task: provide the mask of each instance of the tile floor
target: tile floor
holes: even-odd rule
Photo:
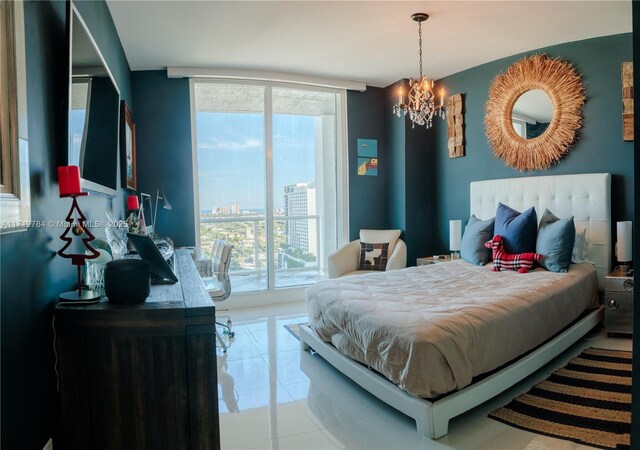
[[[283,326],[288,323],[300,323],[306,321],[305,305],[296,303],[267,308],[231,311],[236,334],[225,356],[218,350],[219,387],[218,391],[222,449],[474,449],[481,450],[554,449],[585,449],[589,447],[516,429],[486,417],[488,413],[524,392],[589,346],[631,350],[631,338],[610,338],[601,330],[593,332],[542,369],[492,400],[452,420],[447,435],[437,440],[432,440],[418,434],[413,420],[381,402],[342,375],[320,357],[299,350],[299,342]]]

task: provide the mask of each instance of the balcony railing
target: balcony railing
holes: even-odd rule
[[[266,218],[262,216],[240,216],[214,217],[206,215],[200,217],[200,238],[203,257],[210,257],[210,252],[215,239],[224,239],[234,245],[230,269],[230,273],[235,291],[267,289],[267,245]],[[274,217],[274,247],[273,264],[275,287],[281,287],[307,284],[322,278],[319,262],[320,242],[320,215],[278,216]],[[239,277],[252,277],[252,282],[248,279],[242,281]]]

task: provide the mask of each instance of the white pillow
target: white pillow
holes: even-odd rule
[[[379,230],[361,229],[360,232],[360,241],[366,243],[389,243],[388,249],[388,253],[389,257],[392,255],[396,242],[399,238],[402,230]]]
[[[576,231],[574,245],[571,259],[572,263],[577,263],[590,262],[587,258],[587,256],[589,245],[588,241],[586,239],[586,227],[576,227]]]

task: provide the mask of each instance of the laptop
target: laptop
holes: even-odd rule
[[[126,234],[142,260],[146,261],[150,265],[151,281],[152,284],[173,284],[179,281],[171,267],[163,257],[150,236],[128,233]]]

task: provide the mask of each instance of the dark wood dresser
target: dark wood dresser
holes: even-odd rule
[[[56,343],[61,415],[61,441],[54,445],[65,450],[88,449],[128,450],[161,449],[219,449],[215,331],[215,309],[187,250],[176,250],[176,272],[180,281],[173,285],[154,285],[145,303],[133,306],[115,305],[104,299],[98,303],[89,305],[58,304],[55,311]]]

